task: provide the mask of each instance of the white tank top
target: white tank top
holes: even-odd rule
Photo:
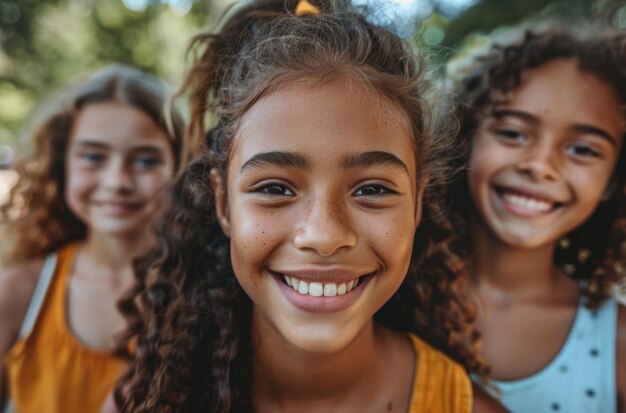
[[[500,391],[500,401],[513,413],[617,413],[616,372],[617,306],[616,300],[608,299],[598,310],[592,311],[588,309],[581,303],[578,308],[574,323],[563,346],[557,355],[547,366],[537,373],[524,379],[513,381],[492,381]]]

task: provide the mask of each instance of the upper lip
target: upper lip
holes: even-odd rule
[[[526,197],[553,204],[561,205],[567,202],[556,198],[553,191],[549,192],[547,190],[517,186],[513,186],[501,185],[496,184],[495,187],[496,191],[501,192],[506,192],[515,193]]]
[[[269,271],[290,277],[292,277],[309,282],[316,282],[325,283],[332,282],[339,283],[352,281],[362,276],[370,274],[376,271],[356,271],[352,269],[342,268],[312,268],[284,269],[269,269]]]

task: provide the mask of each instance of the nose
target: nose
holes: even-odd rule
[[[528,149],[527,153],[523,157],[516,166],[517,171],[522,174],[537,182],[548,181],[556,181],[559,175],[558,154],[558,149],[553,146],[548,142],[543,143],[539,142]]]
[[[357,234],[351,224],[349,216],[345,211],[345,207],[340,202],[327,199],[319,199],[311,202],[307,205],[304,218],[301,222],[294,238],[294,244],[298,249],[305,250],[310,250],[321,256],[328,257],[342,250],[353,248],[357,243]]]
[[[111,159],[104,172],[102,179],[102,185],[108,190],[112,192],[124,192],[131,191],[133,187],[133,181],[131,172],[128,169],[123,159]]]

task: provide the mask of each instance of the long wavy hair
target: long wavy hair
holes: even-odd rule
[[[534,28],[526,27],[495,36],[486,47],[476,54],[460,60],[450,74],[451,89],[457,98],[456,113],[461,125],[456,144],[463,149],[463,156],[456,159],[456,167],[462,171],[449,189],[447,195],[447,204],[451,205],[452,219],[459,231],[460,236],[454,245],[454,251],[467,260],[471,253],[469,227],[475,213],[467,185],[467,172],[472,138],[482,118],[494,103],[519,87],[525,72],[557,59],[575,59],[580,70],[593,75],[611,87],[618,98],[626,123],[626,32],[588,24],[576,25],[577,33],[559,26],[550,29],[541,24]],[[571,277],[581,281],[582,293],[589,308],[596,308],[610,295],[612,287],[626,276],[626,167],[626,142],[624,142],[609,186],[612,190],[609,199],[600,202],[592,216],[558,243],[554,259],[555,264]]]
[[[19,263],[51,253],[66,244],[84,238],[87,230],[86,225],[71,212],[65,200],[65,161],[71,129],[76,115],[87,105],[100,102],[115,101],[125,102],[147,114],[170,138],[171,146],[176,158],[180,158],[185,125],[182,118],[176,110],[169,110],[169,120],[167,124],[164,109],[168,97],[164,86],[153,76],[135,69],[120,65],[113,65],[103,70],[84,82],[71,89],[45,107],[39,115],[26,139],[24,151],[14,166],[19,176],[16,185],[12,188],[8,201],[0,206],[0,232],[11,236],[3,236],[2,265]]]
[[[486,372],[475,348],[477,336],[472,326],[475,312],[464,295],[467,277],[462,262],[450,251],[449,244],[454,232],[442,208],[443,185],[449,175],[447,159],[453,151],[450,134],[434,134],[438,113],[423,58],[416,56],[406,43],[389,31],[368,21],[362,12],[343,2],[315,2],[321,13],[302,16],[295,16],[296,1],[258,0],[231,11],[218,32],[198,35],[192,42],[193,63],[183,84],[183,91],[189,92],[192,115],[187,139],[201,141],[201,152],[180,176],[169,195],[167,212],[158,228],[158,245],[141,259],[136,268],[137,284],[121,303],[120,308],[127,316],[130,327],[119,349],[124,354],[129,340],[136,340],[136,350],[129,370],[116,387],[117,406],[124,412],[241,412],[254,410],[250,391],[252,384],[250,329],[252,303],[236,281],[229,255],[229,241],[216,222],[213,193],[209,180],[209,171],[215,168],[225,175],[232,143],[243,115],[261,98],[288,84],[302,80],[322,82],[340,75],[361,83],[391,100],[409,116],[418,164],[417,176],[430,178],[423,200],[423,219],[416,233],[412,260],[407,276],[396,294],[375,315],[377,321],[397,331],[415,333],[477,373]],[[205,132],[207,113],[214,114],[214,126]]]

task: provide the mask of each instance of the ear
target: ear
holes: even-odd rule
[[[415,225],[417,229],[417,227],[421,221],[421,219],[423,208],[422,209],[423,203],[423,196],[426,189],[429,183],[429,177],[425,176],[418,180],[418,186],[416,196],[415,219]]]
[[[230,237],[230,221],[228,199],[226,191],[225,183],[218,169],[212,168],[210,172],[210,181],[214,194],[216,217],[222,230],[227,237]]]

